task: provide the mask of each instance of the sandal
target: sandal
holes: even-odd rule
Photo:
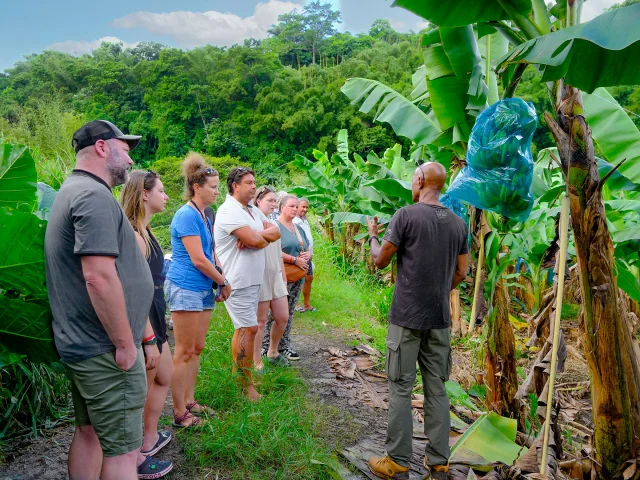
[[[296,307],[294,311],[297,312],[301,313],[305,313],[306,311],[307,310],[303,307],[297,306],[299,307]]]
[[[266,357],[269,363],[276,366],[282,367],[286,367],[290,366],[290,362],[281,354],[278,354],[278,356],[274,358],[268,357],[269,356]]]
[[[195,401],[186,405],[188,411],[193,414],[197,416],[203,415],[206,416],[210,416],[215,415],[215,411],[208,406],[199,404],[198,401]],[[197,408],[196,412],[193,410]]]
[[[158,440],[153,448],[147,451],[141,451],[142,456],[150,456],[156,453],[169,443],[172,437],[170,432],[165,430],[166,431],[158,431]]]
[[[191,414],[188,408],[182,416],[176,416],[174,413],[174,419],[173,426],[179,428],[187,428],[196,427],[201,424],[201,419]],[[192,419],[191,424],[187,425],[182,425],[183,420],[184,421],[188,419]]]

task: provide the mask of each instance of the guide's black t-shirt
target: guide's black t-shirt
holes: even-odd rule
[[[459,255],[468,253],[467,228],[463,220],[446,207],[421,203],[418,203],[402,208],[394,214],[383,238],[398,247],[397,258],[398,270],[392,303],[388,318],[389,323],[413,329],[422,330],[445,328],[450,327],[450,291]]]

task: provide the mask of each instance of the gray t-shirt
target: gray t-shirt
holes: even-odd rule
[[[135,344],[141,343],[154,292],[153,282],[148,264],[137,243],[134,232],[121,207],[104,181],[91,173],[75,169],[62,185],[51,210],[45,238],[45,254],[48,295],[53,315],[53,328],[55,345],[62,359],[67,362],[76,362],[115,350],[90,300],[82,270],[81,257],[87,255],[116,256],[116,269],[123,288],[127,313]]]
[[[422,330],[450,327],[450,288],[456,268],[458,256],[468,252],[467,235],[467,228],[463,220],[446,207],[420,203],[401,208],[395,213],[383,238],[398,247],[397,257],[398,269],[392,303],[388,318],[389,323],[413,329]]]
[[[279,221],[277,221],[281,234],[281,247],[283,252],[288,255],[299,256],[304,251],[309,251],[309,242],[305,233],[301,227],[294,224],[294,226],[298,231],[303,242],[304,246],[301,246],[297,235]]]

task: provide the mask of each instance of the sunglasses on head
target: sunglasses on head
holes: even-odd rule
[[[210,175],[214,173],[214,170],[213,169],[209,167],[209,168],[204,169],[203,171],[205,174]]]
[[[150,178],[154,178],[158,176],[158,174],[150,169],[148,169],[145,175],[144,179],[146,180]]]
[[[269,193],[275,193],[275,192],[271,187],[265,186],[263,186],[258,189],[256,194],[256,198],[259,199]]]

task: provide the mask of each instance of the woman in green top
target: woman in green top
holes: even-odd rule
[[[297,216],[298,198],[294,195],[285,195],[282,199],[280,205],[280,214],[277,221],[281,234],[282,257],[285,264],[293,264],[307,271],[310,258],[309,247],[309,242],[303,230],[298,226],[294,225],[293,220]],[[287,282],[289,316],[286,328],[279,345],[279,350],[289,361],[296,361],[300,359],[299,354],[294,350],[291,342],[290,333],[294,311],[304,284],[304,276],[296,282]],[[272,315],[270,313],[265,328],[262,347],[265,352],[269,346],[270,331],[273,320]]]

